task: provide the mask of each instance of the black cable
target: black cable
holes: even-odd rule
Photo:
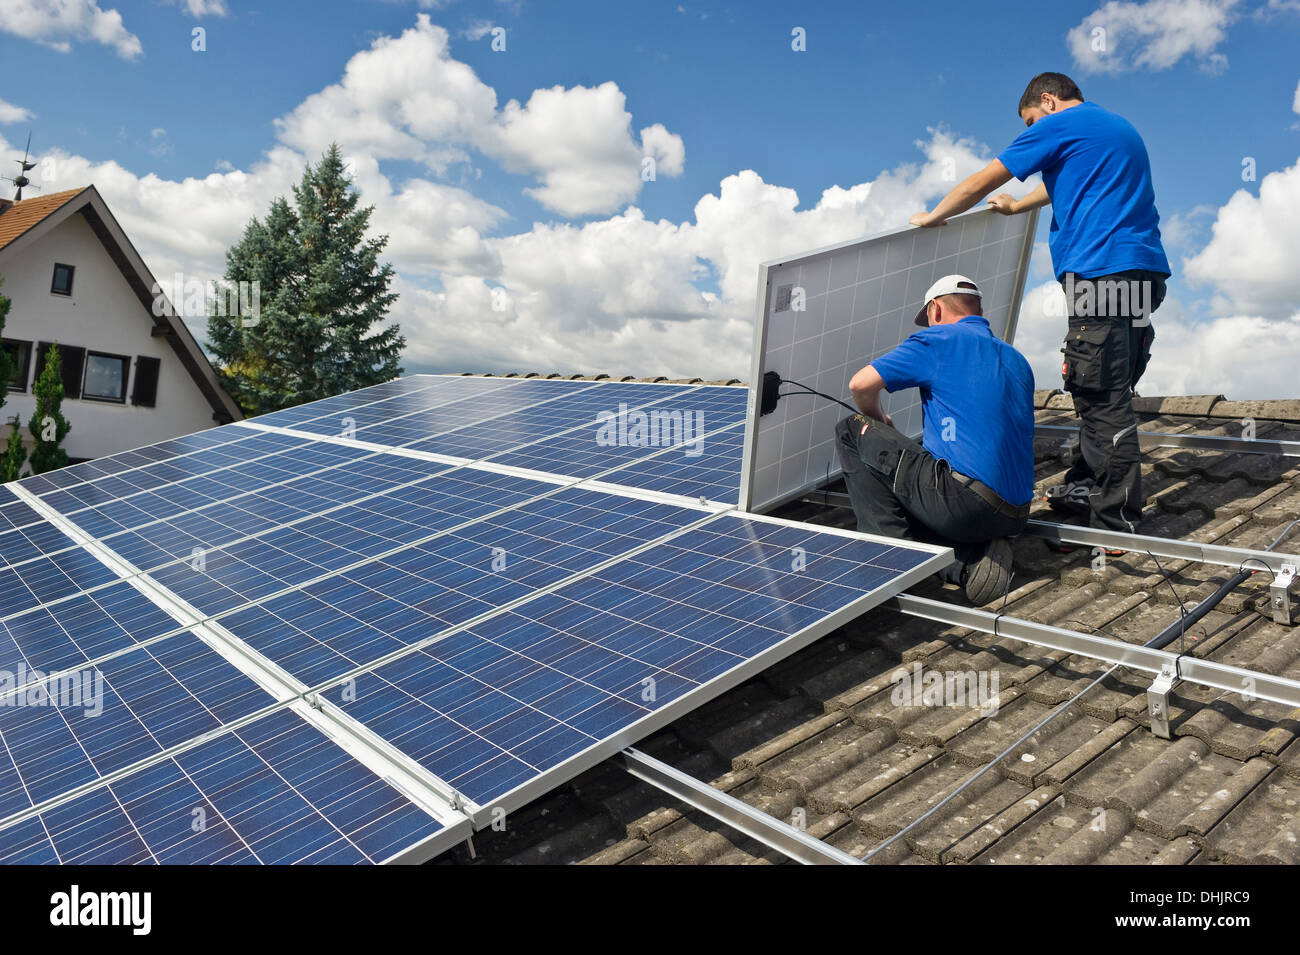
[[[1180,628],[1177,636],[1180,640],[1179,654],[1185,652],[1185,646],[1182,641],[1185,631],[1185,622],[1188,615],[1187,609],[1168,575],[1164,570],[1158,559],[1151,551],[1147,551],[1147,555],[1154,561],[1164,580],[1169,586],[1180,606],[1181,615],[1179,620]]]
[[[787,384],[794,385],[802,389],[802,392],[778,392],[777,397],[787,397],[802,394],[807,394],[823,398],[838,404],[855,414],[861,413],[858,408],[848,405],[846,402],[810,388],[799,382],[787,379],[781,379],[780,384]]]

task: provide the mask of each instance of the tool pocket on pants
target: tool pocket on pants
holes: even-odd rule
[[[1148,325],[1141,328],[1133,354],[1134,368],[1131,378],[1131,383],[1135,387],[1147,368],[1151,354],[1151,350],[1155,335],[1152,327]]]
[[[1107,391],[1120,386],[1114,373],[1110,342],[1110,327],[1103,322],[1071,323],[1065,342],[1062,370],[1065,391]]]

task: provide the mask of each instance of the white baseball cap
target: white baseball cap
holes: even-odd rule
[[[963,275],[957,274],[949,274],[938,279],[927,290],[923,305],[915,318],[915,324],[922,327],[928,327],[927,309],[930,302],[937,297],[950,294],[962,294],[971,295],[982,298],[981,292],[977,285],[970,279]]]

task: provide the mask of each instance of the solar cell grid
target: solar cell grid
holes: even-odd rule
[[[489,806],[558,765],[609,740],[724,674],[732,672],[845,608],[922,571],[934,555],[851,538],[828,535],[725,516],[518,607],[439,639],[346,684],[351,702],[339,687],[326,695],[480,806]],[[806,569],[794,570],[792,548],[806,547]]]
[[[204,864],[257,862],[265,864],[381,862],[441,832],[442,825],[292,712],[282,711],[52,808],[0,832],[0,863],[171,863]]]
[[[756,388],[768,371],[832,396],[848,399],[848,382],[856,371],[918,331],[913,320],[932,281],[946,274],[961,273],[980,285],[984,312],[994,333],[1011,341],[1038,213],[1008,217],[986,210],[956,217],[941,228],[901,230],[808,253],[761,266],[765,293],[760,295],[751,383]],[[741,507],[761,511],[839,474],[833,436],[835,423],[846,411],[827,400],[808,396],[784,397],[768,415],[751,414]],[[917,436],[922,426],[920,395],[915,388],[885,395],[884,406],[901,432]]]
[[[29,683],[20,706],[8,695],[9,705],[0,706],[0,736],[10,777],[0,811],[5,815],[26,809],[222,726],[231,719],[251,714],[276,701],[245,675],[193,636],[183,635],[105,661],[78,673],[78,697],[44,697],[34,681]],[[21,797],[27,805],[16,805]]]

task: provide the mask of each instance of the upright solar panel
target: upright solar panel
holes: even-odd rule
[[[728,513],[736,498],[745,390],[709,387],[420,376],[274,415],[276,423],[229,425],[157,453],[142,448],[69,477],[28,479],[0,494],[0,572],[12,586],[0,611],[0,669],[92,675],[104,685],[99,715],[0,705],[0,857],[9,861],[406,861],[431,856],[487,821],[492,807],[514,808],[944,564],[951,552]],[[705,415],[700,454],[634,440],[597,441],[600,413],[651,409]],[[204,836],[187,828],[195,807],[220,822]],[[39,683],[31,678],[0,690],[0,704]]]
[[[852,241],[761,266],[751,390],[758,395],[768,373],[852,403],[847,388],[852,375],[873,359],[888,352],[917,330],[913,320],[931,283],[945,274],[960,273],[972,278],[982,289],[984,313],[994,333],[1012,342],[1035,231],[1037,212],[1009,217],[987,210],[956,217],[940,228],[907,228],[866,239]],[[848,412],[823,398],[796,395],[781,398],[775,409],[766,415],[756,400],[749,414],[740,502],[743,509],[761,512],[822,484],[840,473],[834,442],[834,423]],[[920,397],[914,388],[884,397],[884,405],[900,432],[919,436],[922,426]],[[788,384],[783,392],[799,390]]]

